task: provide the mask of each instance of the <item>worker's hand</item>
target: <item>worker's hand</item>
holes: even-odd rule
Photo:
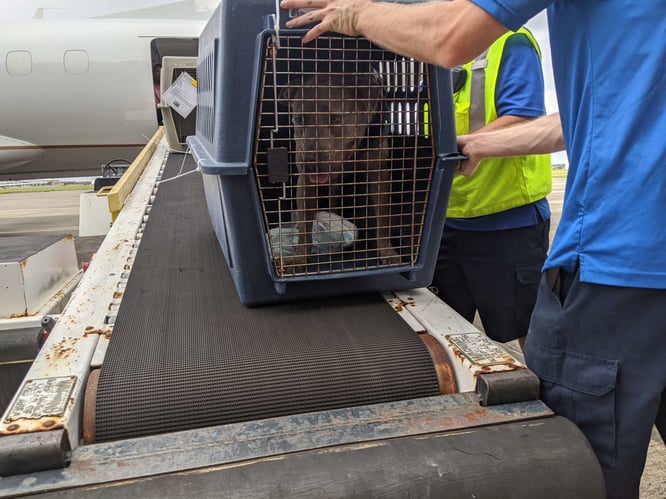
[[[458,148],[460,152],[468,158],[467,160],[461,161],[458,164],[456,168],[456,174],[467,176],[473,175],[483,158],[475,154],[475,135],[471,134],[467,135],[461,135],[457,137]]]
[[[304,43],[311,41],[326,32],[331,31],[350,36],[360,36],[357,26],[360,14],[372,0],[281,0],[280,7],[284,9],[315,9],[306,12],[300,16],[285,23],[288,28],[296,28],[318,22],[303,38]]]

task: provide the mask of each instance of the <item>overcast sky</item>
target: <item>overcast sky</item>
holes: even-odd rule
[[[537,40],[542,51],[542,56],[543,70],[545,82],[545,101],[547,113],[553,113],[558,111],[558,106],[553,77],[553,73],[550,50],[550,43],[548,31],[547,18],[545,11],[543,11],[528,22],[526,26],[533,34]],[[559,152],[552,155],[552,160],[553,164],[569,164],[565,152]]]
[[[548,30],[547,21],[545,11],[538,15],[527,23],[526,27],[530,30],[537,40],[542,51],[542,57],[543,67],[546,89],[546,106],[548,114],[558,110],[553,79]]]

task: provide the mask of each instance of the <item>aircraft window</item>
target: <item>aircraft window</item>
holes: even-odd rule
[[[83,50],[68,50],[64,53],[63,62],[65,70],[68,74],[84,74],[88,72],[89,66],[89,60],[87,52]]]
[[[27,51],[9,51],[6,56],[6,66],[8,74],[18,76],[30,74],[32,69],[32,60],[31,53]]]

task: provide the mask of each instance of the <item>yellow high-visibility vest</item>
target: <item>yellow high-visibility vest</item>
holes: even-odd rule
[[[550,155],[534,155],[508,158],[492,158],[482,161],[477,170],[471,177],[458,176],[454,178],[447,215],[454,218],[469,218],[492,214],[540,200],[550,193],[552,188],[552,175]],[[492,44],[487,51],[463,67],[467,72],[467,78],[464,85],[454,96],[456,130],[459,135],[469,133],[496,119],[495,92],[501,59],[506,41],[512,34],[519,33],[527,36],[541,57],[540,50],[536,41],[528,30],[522,28],[515,32],[508,32]]]

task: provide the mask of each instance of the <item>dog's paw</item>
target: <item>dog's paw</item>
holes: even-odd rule
[[[402,259],[395,249],[390,244],[386,247],[379,249],[379,255],[381,260],[384,265],[389,266],[399,265],[402,263]]]
[[[303,252],[299,252],[290,256],[283,257],[282,262],[282,269],[284,274],[290,275],[303,274],[306,270],[308,257],[307,253]]]

